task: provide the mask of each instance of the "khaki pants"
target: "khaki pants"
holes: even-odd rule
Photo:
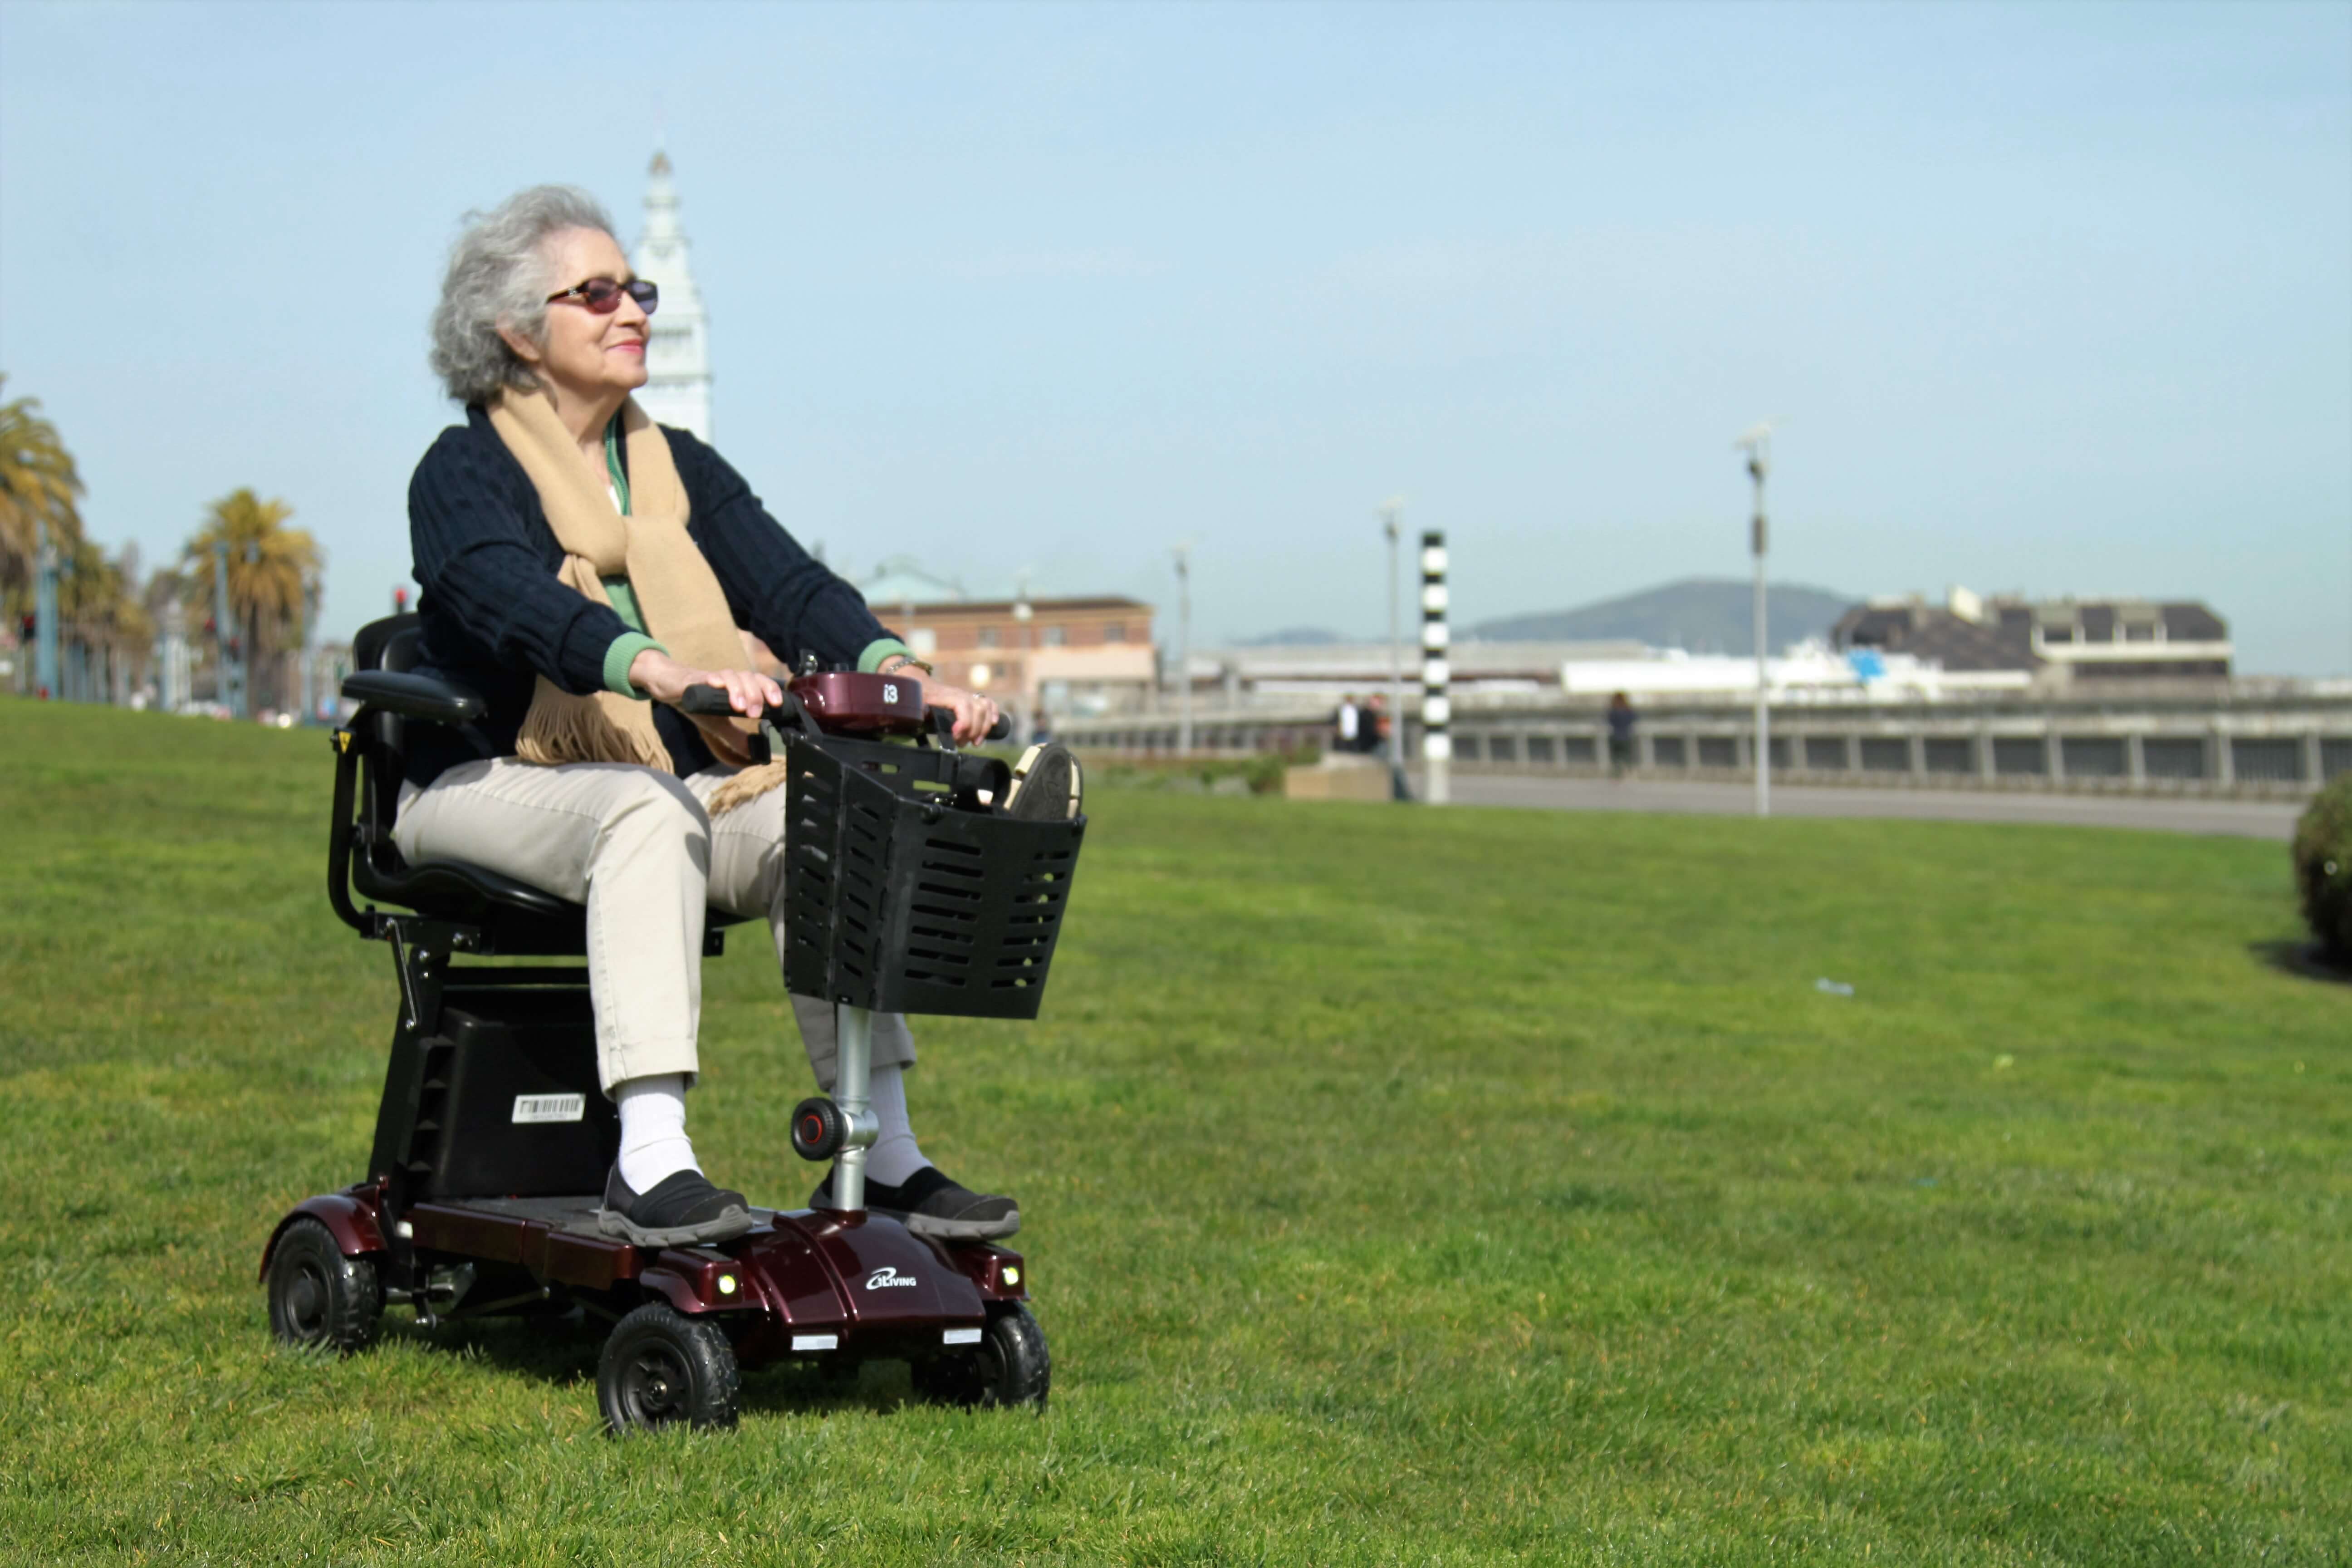
[[[454,766],[422,791],[404,790],[394,840],[409,863],[454,859],[481,866],[585,906],[589,978],[596,1021],[600,1079],[605,1090],[631,1079],[676,1072],[697,1074],[701,953],[707,906],[769,921],[780,965],[784,952],[784,791],[780,787],[712,822],[704,805],[732,772],[714,767],[684,780],[650,768],[623,764],[538,766],[504,757]],[[832,1090],[837,1050],[834,1009],[821,999],[794,995],[791,1000],[819,1087]],[[875,1016],[873,1066],[909,1066],[916,1057],[903,1016]]]

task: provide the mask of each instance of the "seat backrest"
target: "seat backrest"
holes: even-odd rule
[[[366,624],[356,633],[352,645],[354,668],[364,670],[383,669],[404,672],[415,665],[415,651],[421,626],[421,617],[415,613],[401,613]],[[390,646],[397,639],[404,639],[405,646],[396,660]]]
[[[373,714],[358,737],[365,753],[362,768],[359,847],[361,856],[387,869],[396,869],[400,861],[390,837],[397,808],[399,784],[405,772],[405,725],[398,716],[381,712]],[[352,645],[355,669],[406,672],[415,667],[422,621],[415,613],[401,613],[366,624],[355,635]]]
[[[409,672],[416,667],[421,641],[421,626],[409,626],[395,633],[384,645],[380,668],[393,672]]]

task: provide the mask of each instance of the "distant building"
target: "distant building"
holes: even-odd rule
[[[896,558],[856,584],[877,616],[895,629],[943,682],[986,693],[1023,714],[1067,717],[1138,711],[1150,707],[1157,678],[1150,605],[1126,596],[972,600],[964,597],[961,584],[930,575],[908,558]]]
[[[964,600],[968,597],[960,581],[939,577],[925,570],[913,556],[897,556],[883,561],[869,576],[856,581],[856,585],[878,615],[887,606],[898,606],[902,613],[910,614],[916,605],[928,605]]]
[[[2034,601],[2017,596],[1982,596],[1957,587],[1940,606],[1916,596],[1874,599],[1848,610],[1832,631],[1832,645],[1839,650],[1904,654],[1952,674],[2021,670],[2037,685],[2128,678],[2228,679],[2234,654],[2225,622],[2201,603],[2066,599]]]
[[[635,395],[636,401],[652,420],[688,430],[706,442],[711,441],[711,375],[707,319],[690,270],[688,242],[679,226],[672,167],[665,152],[656,151],[649,169],[645,232],[632,263],[638,275],[659,285],[660,300],[651,323],[646,354],[648,383]]]
[[[1262,702],[1291,703],[1307,697],[1335,704],[1345,694],[1363,696],[1388,689],[1395,670],[1412,703],[1418,703],[1422,683],[1422,655],[1416,628],[1414,640],[1392,650],[1387,643],[1339,642],[1255,644],[1195,650],[1189,671],[1196,696],[1236,709]],[[1594,660],[1634,660],[1649,655],[1639,642],[1619,640],[1583,642],[1455,642],[1446,652],[1451,689],[1456,696],[1534,692],[1559,689],[1562,668]]]

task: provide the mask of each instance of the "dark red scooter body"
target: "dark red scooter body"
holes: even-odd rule
[[[919,680],[910,676],[862,674],[854,672],[825,672],[802,675],[790,681],[791,692],[824,732],[864,736],[918,734],[924,729],[926,715]]]
[[[824,1211],[755,1211],[755,1229],[720,1247],[646,1248],[593,1231],[594,1199],[427,1200],[407,1210],[405,1239],[424,1264],[438,1259],[518,1267],[552,1291],[600,1299],[616,1312],[657,1297],[686,1315],[725,1314],[739,1360],[748,1366],[797,1354],[919,1359],[952,1344],[971,1342],[987,1319],[987,1302],[1028,1300],[1023,1256],[991,1243],[946,1246],[914,1235],[891,1218]],[[379,1189],[367,1184],[305,1200],[281,1225],[306,1215],[325,1222],[348,1257],[383,1255]],[[265,1279],[278,1238],[274,1235],[261,1262]],[[449,1304],[451,1315],[465,1315],[463,1299]]]
[[[266,1280],[270,1259],[285,1229],[300,1217],[313,1217],[324,1223],[346,1257],[360,1257],[384,1252],[385,1247],[379,1221],[380,1205],[378,1190],[372,1184],[354,1187],[341,1193],[314,1195],[297,1205],[276,1226],[264,1251],[258,1279]]]

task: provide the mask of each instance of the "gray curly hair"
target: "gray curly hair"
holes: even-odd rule
[[[547,184],[522,190],[490,211],[466,214],[466,227],[454,247],[431,324],[431,366],[451,398],[465,404],[491,401],[503,387],[531,388],[536,379],[498,332],[501,326],[516,329],[534,342],[543,341],[550,281],[545,243],[554,234],[577,227],[614,233],[609,215],[594,198],[575,186]]]

